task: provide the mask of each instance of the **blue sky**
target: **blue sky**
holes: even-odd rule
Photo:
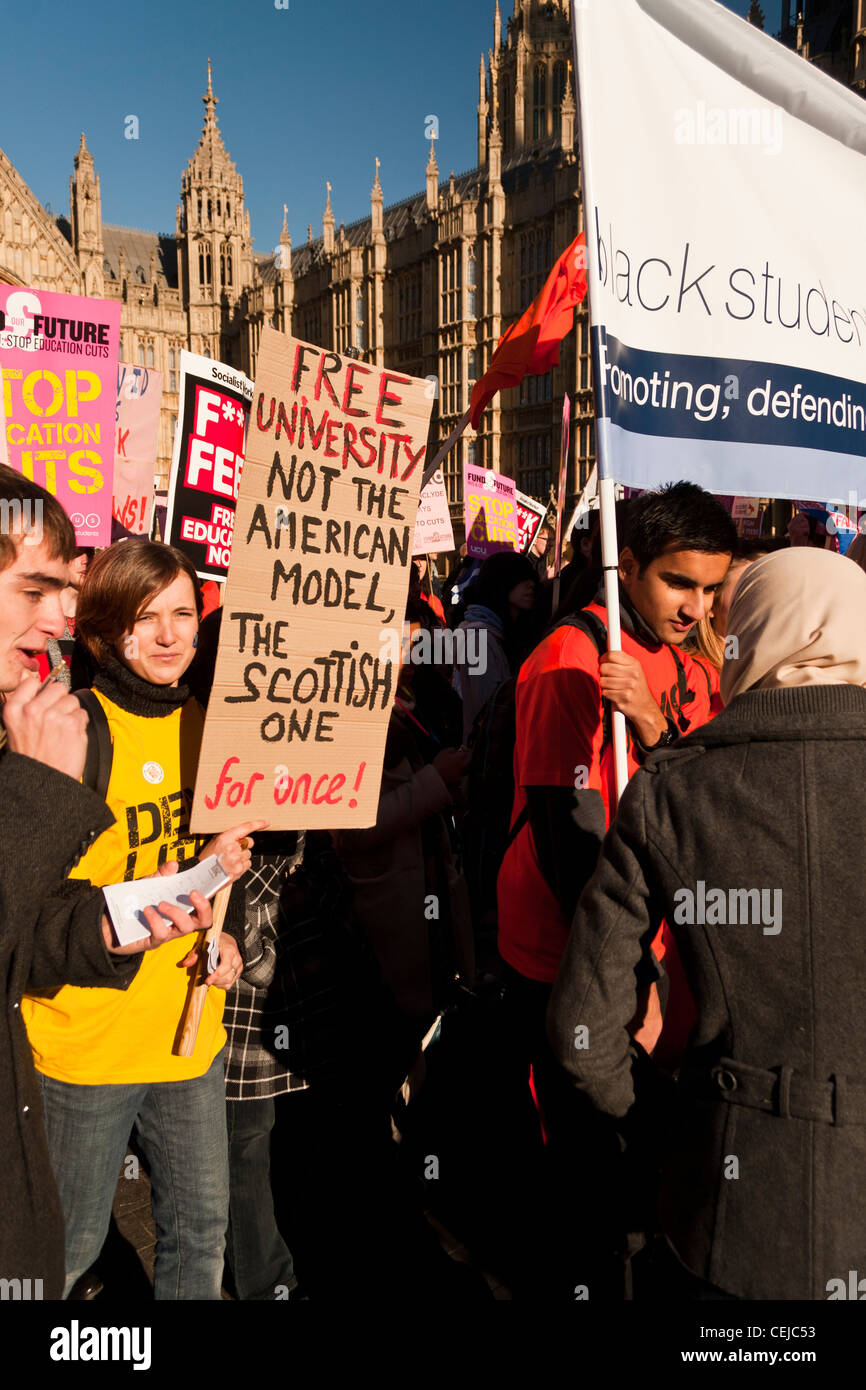
[[[429,145],[424,136],[425,116],[438,117],[440,179],[475,165],[479,53],[492,45],[493,0],[290,0],[287,9],[277,9],[273,0],[153,0],[146,5],[118,5],[115,0],[31,0],[3,6],[3,75],[0,81],[0,145],[38,197],[59,213],[68,213],[68,181],[82,129],[101,175],[104,221],[173,233],[181,172],[196,146],[201,129],[207,58],[212,57],[218,117],[226,145],[243,178],[256,251],[267,252],[278,239],[283,201],[289,204],[289,226],[295,244],[305,239],[308,221],[319,235],[328,179],[337,223],[367,216],[376,154],[382,160],[381,179],[387,204],[422,189]],[[769,33],[778,30],[781,0],[763,0]],[[139,140],[124,139],[125,117],[138,116]],[[729,8],[746,14],[749,0],[730,0]],[[511,12],[510,0],[499,0],[504,15]]]

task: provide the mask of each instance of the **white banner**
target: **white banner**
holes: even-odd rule
[[[866,278],[861,232],[866,222],[866,102],[713,0],[606,0],[573,7],[593,343],[603,418],[597,421],[601,470],[624,484],[646,488],[684,477],[724,494],[785,497],[819,494],[847,505],[866,489]]]

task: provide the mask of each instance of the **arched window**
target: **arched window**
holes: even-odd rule
[[[147,348],[147,366],[153,368],[155,364],[154,355],[154,347],[153,342],[149,342]]]
[[[533,79],[533,108],[532,139],[544,139],[547,135],[547,74],[545,66],[537,63],[534,70]]]
[[[561,109],[566,87],[566,65],[562,62],[557,62],[554,67],[553,74],[553,132],[558,139],[561,135]]]
[[[137,363],[143,367],[145,364],[145,356],[144,343],[139,340],[137,347]]]
[[[197,201],[197,220],[200,225],[202,218],[202,199],[200,196]]]
[[[206,257],[206,282],[209,286],[212,282],[212,269],[211,254],[208,250]]]
[[[221,218],[221,198],[217,197],[217,216]]]
[[[228,219],[231,215],[230,208],[230,202],[227,198],[226,205],[226,216]]]
[[[146,284],[146,277],[145,272],[142,266],[138,265],[136,268],[135,275],[137,281],[142,284]]]
[[[227,282],[230,287],[233,283],[233,276],[232,255],[230,251],[229,251],[226,258],[227,270]]]
[[[226,271],[225,256],[221,252],[220,257],[220,281],[221,285],[225,285],[226,281]]]
[[[205,284],[205,268],[204,253],[203,248],[199,250],[199,280],[200,284]]]

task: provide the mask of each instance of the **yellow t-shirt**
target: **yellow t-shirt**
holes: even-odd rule
[[[197,939],[192,935],[145,953],[135,978],[126,990],[64,986],[53,997],[26,995],[21,1005],[37,1070],[55,1079],[81,1085],[153,1083],[194,1078],[205,1074],[227,1038],[222,1023],[225,996],[223,990],[209,989],[192,1058],[177,1057],[171,1053],[189,985],[189,971],[178,966]],[[130,714],[97,691],[109,723],[113,749],[112,769],[106,799],[116,823],[98,837],[71,874],[99,886],[146,877],[169,859],[188,860],[198,854],[206,841],[189,837],[189,817],[203,725],[203,710],[193,698],[167,716],[151,718]]]

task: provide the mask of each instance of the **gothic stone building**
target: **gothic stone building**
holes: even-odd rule
[[[122,300],[122,359],[158,368],[165,376],[157,465],[158,485],[165,487],[178,404],[179,351],[183,346],[254,374],[262,324],[267,323],[320,345],[435,381],[433,443],[447,437],[467,407],[472,385],[488,364],[499,337],[538,292],[554,260],[582,228],[572,83],[569,0],[516,0],[504,30],[497,0],[491,50],[481,57],[478,83],[476,168],[441,181],[435,150],[435,118],[428,118],[429,149],[424,191],[386,208],[377,159],[368,217],[337,228],[328,184],[321,234],[292,249],[285,221],[279,244],[270,255],[255,254],[242,180],[221,138],[209,64],[204,125],[198,146],[182,175],[174,236],[103,223],[100,179],[83,135],[72,165],[69,218],[55,218],[41,205],[0,149],[0,281]],[[583,308],[562,348],[560,366],[494,398],[475,437],[469,430],[445,463],[448,496],[459,516],[464,460],[507,472],[524,492],[546,499],[555,480],[563,396],[567,389],[575,399],[568,501],[584,483],[595,457],[587,313]],[[782,40],[857,89],[866,87],[866,0],[799,0],[796,16],[783,12]],[[754,3],[750,20],[763,26],[762,8]]]

